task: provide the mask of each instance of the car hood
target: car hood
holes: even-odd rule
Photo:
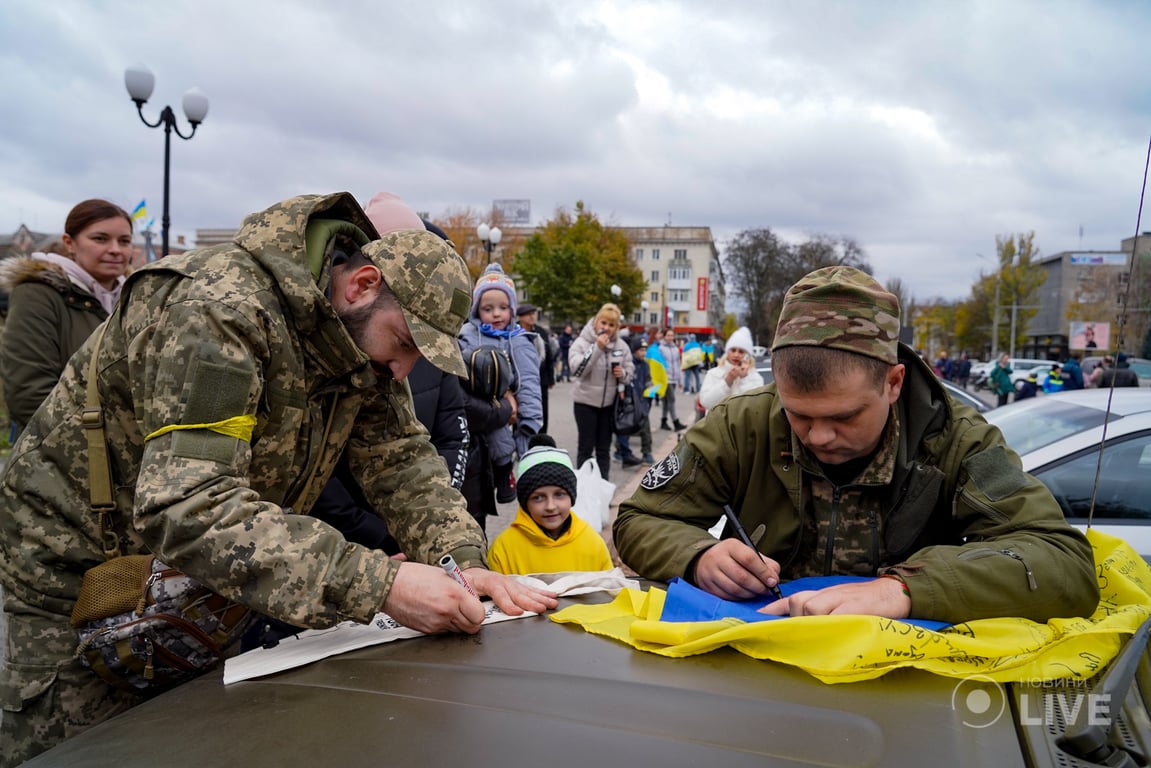
[[[599,765],[922,766],[939,762],[1008,766],[1023,764],[1010,713],[985,727],[971,728],[958,681],[915,670],[898,670],[876,680],[829,686],[792,667],[753,659],[729,648],[679,660],[655,655],[537,616],[485,626],[478,635],[422,637],[364,649],[263,678],[224,686],[220,672],[202,677],[75,737],[27,764],[31,766],[203,766],[227,762],[248,766],[468,765],[473,766],[546,765],[550,767]]]

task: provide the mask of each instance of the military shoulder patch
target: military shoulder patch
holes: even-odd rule
[[[675,453],[671,453],[662,460],[649,468],[642,478],[640,486],[647,490],[655,490],[670,482],[681,470],[679,458]]]

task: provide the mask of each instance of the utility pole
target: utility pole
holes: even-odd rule
[[[999,271],[996,275],[993,316],[992,339],[991,350],[989,359],[997,361],[999,352],[998,345],[998,321],[1000,298],[1000,289],[1001,281]]]

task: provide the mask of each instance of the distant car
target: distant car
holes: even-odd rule
[[[757,364],[756,370],[759,372],[763,379],[765,385],[774,381],[772,370],[772,363],[770,359],[760,360]]]
[[[769,356],[769,351],[767,347],[757,345],[752,347],[751,353],[756,360],[760,360]]]
[[[1139,381],[1139,386],[1151,386],[1151,360],[1137,357],[1129,357],[1127,360],[1128,365],[1137,374]],[[1081,363],[1084,378],[1089,377],[1096,367],[1102,363],[1103,356],[1091,356],[1083,359]]]
[[[1021,456],[1024,468],[1050,487],[1067,519],[1081,528],[1088,524],[1097,466],[1100,471],[1092,525],[1125,539],[1146,559],[1151,560],[1151,390],[1140,388],[1119,388],[1114,390],[1092,389],[1061,392],[1000,407],[989,412],[985,417],[1002,431],[1009,445]],[[1111,417],[1104,426],[1104,415],[1111,396]]]
[[[1017,392],[1033,370],[1037,375],[1037,383],[1041,388],[1052,366],[1058,361],[1028,358],[1009,358],[1009,365],[1012,370],[1011,379]],[[988,388],[990,375],[998,361],[991,361],[976,375],[974,367],[971,382],[976,390]]]

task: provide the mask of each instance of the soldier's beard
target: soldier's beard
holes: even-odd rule
[[[346,310],[337,314],[352,340],[359,349],[366,354],[365,348],[369,332],[369,323],[377,310],[374,304],[353,309]],[[382,366],[372,362],[373,369],[379,377],[386,379],[394,378],[391,370],[386,366]]]

